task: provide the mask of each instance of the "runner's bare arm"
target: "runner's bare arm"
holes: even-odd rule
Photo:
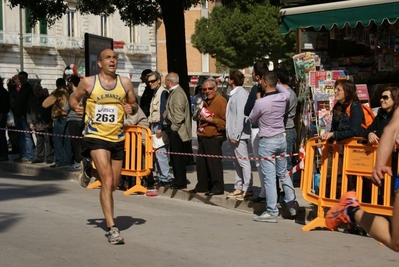
[[[377,185],[381,185],[381,179],[383,179],[383,174],[387,173],[392,176],[391,168],[387,166],[387,162],[390,157],[396,140],[399,133],[399,109],[396,109],[392,118],[390,122],[384,129],[383,135],[381,137],[377,151],[377,155],[376,162],[373,172],[372,177],[372,181]]]
[[[89,93],[93,85],[94,80],[94,76],[90,76],[81,80],[78,86],[74,92],[70,95],[69,100],[69,104],[71,109],[75,111],[77,115],[83,115],[84,110],[83,106],[79,104],[81,99],[85,96],[87,96]]]
[[[132,82],[127,78],[125,77],[121,77],[121,80],[122,84],[126,91],[126,101],[127,102],[123,103],[125,113],[128,114],[135,114],[137,111],[137,107],[136,98],[134,94],[134,90]]]

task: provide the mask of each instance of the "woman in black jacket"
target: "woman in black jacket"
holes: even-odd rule
[[[378,144],[384,128],[390,121],[392,117],[394,111],[399,104],[399,87],[391,86],[384,89],[381,93],[380,98],[380,102],[381,106],[378,111],[377,115],[374,119],[372,124],[368,127],[363,135],[363,137],[367,139],[372,144]]]
[[[337,80],[334,85],[334,89],[336,104],[334,105],[331,131],[325,133],[321,135],[322,141],[333,139],[338,142],[348,138],[357,137],[362,137],[364,130],[361,123],[364,123],[364,116],[363,111],[356,92],[356,86],[352,81],[348,80]],[[350,117],[348,114],[347,109],[350,109]]]
[[[379,140],[381,136],[386,125],[388,125],[392,117],[395,110],[399,105],[399,88],[395,86],[391,86],[386,88],[381,92],[380,99],[381,106],[378,111],[377,115],[374,119],[372,123],[365,131],[363,137],[367,139],[369,143],[377,145],[379,144]],[[392,173],[395,175],[398,169],[398,150],[392,152],[392,162],[391,160]],[[393,189],[393,183],[391,187]],[[392,178],[392,183],[394,180]]]

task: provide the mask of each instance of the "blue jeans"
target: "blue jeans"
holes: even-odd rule
[[[166,145],[158,148],[157,151],[163,153],[155,153],[154,162],[154,167],[158,180],[164,182],[171,182],[172,178],[170,174],[170,171],[168,154],[164,154],[169,151],[168,150],[169,145],[167,143]],[[151,125],[151,130],[154,135],[157,129],[157,124],[155,124],[155,125]]]
[[[286,129],[286,140],[287,146],[286,153],[289,154],[293,153],[295,145],[296,145],[297,133],[295,128],[290,128],[292,129]],[[286,158],[287,162],[287,169],[288,171],[292,169],[293,165],[292,163],[293,159],[293,157],[288,157]],[[291,175],[291,179],[293,182],[293,175]]]
[[[53,134],[56,136],[53,136],[53,140],[55,156],[55,163],[62,166],[69,165],[72,163],[72,151],[71,147],[70,138],[61,137],[55,135],[69,135],[68,129],[66,127],[67,119],[65,118],[58,118],[54,120],[53,125]]]
[[[287,170],[287,162],[285,158],[281,158],[271,159],[270,157],[274,156],[278,156],[286,153],[286,140],[284,134],[279,134],[271,137],[261,138],[259,142],[259,155],[264,158],[265,157],[270,158],[267,160],[261,160],[260,165],[265,178],[266,203],[266,209],[271,215],[278,216],[279,212],[278,208],[276,207],[277,201],[276,180],[277,176],[281,181],[283,189],[285,193],[285,202],[287,203],[294,200],[295,196],[292,181],[289,176],[283,178]]]
[[[30,133],[24,132],[26,133],[17,133],[18,143],[20,147],[20,158],[24,158],[29,160],[33,160],[33,153],[34,155],[33,148],[33,141],[32,137]],[[17,117],[19,118],[14,118],[15,124],[16,129],[20,130],[29,131],[31,131],[30,130],[29,126],[25,117]]]

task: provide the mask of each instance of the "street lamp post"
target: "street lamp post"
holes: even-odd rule
[[[24,71],[24,62],[23,55],[24,57],[23,36],[23,32],[22,15],[22,9],[20,5],[19,8],[19,22],[20,38],[20,71]]]

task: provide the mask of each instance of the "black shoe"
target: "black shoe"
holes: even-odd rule
[[[161,187],[168,187],[173,183],[171,182],[167,182],[159,181],[157,185]]]
[[[207,190],[201,191],[202,190],[198,190],[194,188],[194,189],[187,191],[190,193],[196,194],[197,193],[204,193],[209,192]]]
[[[214,192],[208,191],[210,192],[206,192],[205,195],[208,196],[218,195],[222,195],[225,193],[223,192]]]
[[[253,203],[265,203],[266,202],[266,198],[263,198],[258,196],[258,197],[252,200]]]
[[[22,162],[22,158],[17,158],[12,161],[16,162]]]
[[[60,165],[56,163],[52,165],[49,166],[52,168],[64,167],[62,166],[64,165]]]
[[[171,189],[174,189],[179,190],[188,188],[187,187],[187,185],[180,185],[172,184],[168,187]]]
[[[46,161],[46,164],[53,164],[55,162],[53,161]]]
[[[33,159],[32,164],[39,163],[43,163],[43,160],[34,160]]]

